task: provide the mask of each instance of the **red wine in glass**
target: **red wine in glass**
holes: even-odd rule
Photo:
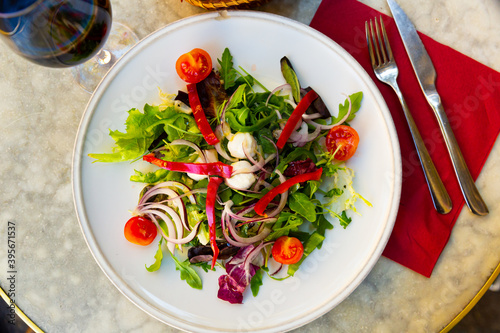
[[[0,36],[19,54],[31,61],[38,64],[51,67],[68,67],[82,63],[91,58],[103,47],[111,28],[111,6],[109,0],[1,0],[0,5]]]

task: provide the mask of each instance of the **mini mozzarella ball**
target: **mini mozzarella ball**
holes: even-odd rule
[[[204,150],[205,155],[206,159],[206,162],[213,163],[218,161],[218,155],[216,150],[214,149],[210,149],[208,150]],[[199,181],[203,179],[208,177],[209,176],[191,173],[187,173],[187,176],[196,181]],[[193,162],[196,163],[202,163],[204,162],[200,156],[198,156],[198,158]]]
[[[228,148],[229,152],[233,157],[242,159],[246,158],[246,156],[243,147],[244,146],[247,153],[251,156],[255,156],[256,149],[257,147],[257,143],[255,139],[252,134],[248,133],[237,132],[231,139],[228,143]]]
[[[247,190],[257,179],[255,175],[251,172],[247,173],[240,173],[233,176],[225,179],[226,184],[230,187],[236,189],[243,190]],[[253,166],[247,161],[243,160],[231,164],[234,173],[237,170],[245,169],[249,169]]]

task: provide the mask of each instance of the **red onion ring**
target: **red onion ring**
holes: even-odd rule
[[[199,146],[187,140],[179,139],[178,139],[171,142],[170,145],[185,145],[190,147],[194,149],[198,154],[200,159],[201,159],[201,163],[205,163],[207,162],[206,157],[204,153]]]
[[[307,123],[313,126],[318,127],[322,130],[328,130],[336,126],[340,125],[345,122],[350,115],[352,108],[352,103],[350,97],[347,95],[346,94],[349,105],[349,106],[348,110],[346,114],[341,120],[334,124],[330,125],[325,125],[319,124],[311,120],[305,120]]]

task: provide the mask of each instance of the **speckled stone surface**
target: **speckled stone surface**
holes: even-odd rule
[[[40,328],[49,332],[172,332],[176,330],[150,317],[125,298],[104,275],[94,260],[84,240],[75,213],[71,189],[71,163],[73,146],[80,119],[90,96],[74,83],[70,71],[45,68],[30,63],[11,52],[4,43],[0,44],[0,286],[9,289],[7,258],[7,221],[16,222],[16,303]],[[301,328],[296,332],[427,332],[438,331],[448,324],[476,294],[500,261],[500,173],[500,146],[497,142],[477,182],[478,187],[490,209],[488,217],[479,218],[464,210],[459,217],[450,240],[429,280],[385,258],[381,258],[364,282],[343,302],[330,312]],[[400,5],[408,14],[420,31],[495,69],[500,71],[500,3],[495,0],[447,0],[423,1],[399,0]],[[173,21],[206,11],[179,0],[146,0],[139,2],[128,0],[112,0],[115,20],[128,25],[141,38]],[[321,0],[273,0],[257,10],[275,13],[309,24]],[[377,10],[389,13],[386,3],[381,0],[364,0]]]

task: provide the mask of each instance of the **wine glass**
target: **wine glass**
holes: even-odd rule
[[[112,21],[111,5],[109,0],[1,0],[0,5],[0,36],[16,53],[37,64],[50,67],[73,67],[72,72],[77,82],[88,92],[93,92],[98,83],[114,62],[133,45],[139,41],[137,37],[127,26]]]

